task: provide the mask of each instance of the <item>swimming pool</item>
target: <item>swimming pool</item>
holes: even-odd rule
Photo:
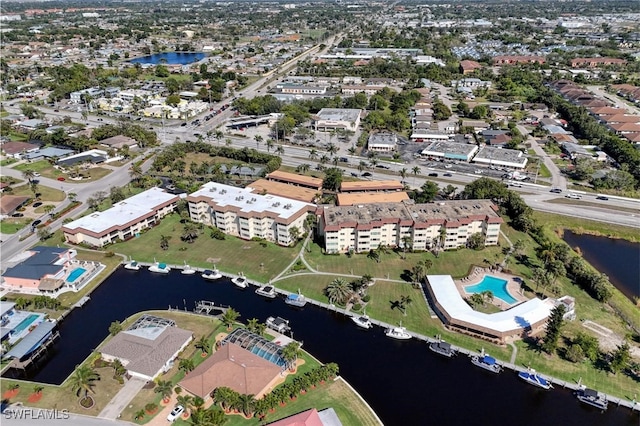
[[[251,350],[252,353],[263,358],[264,359],[281,367],[285,365],[286,363],[278,354],[272,353],[267,350],[259,348],[256,344]]]
[[[37,319],[41,316],[36,314],[32,314],[27,317],[21,322],[13,329],[13,335],[17,335],[21,333],[27,328]]]
[[[85,272],[86,272],[86,269],[79,267],[73,270],[69,275],[66,280],[68,283],[72,283]]]
[[[464,287],[465,292],[474,294],[477,293],[481,293],[484,291],[492,291],[493,296],[501,300],[510,305],[516,303],[518,300],[510,295],[507,289],[507,285],[508,281],[506,280],[489,275],[485,275],[483,279],[480,283],[473,285]]]

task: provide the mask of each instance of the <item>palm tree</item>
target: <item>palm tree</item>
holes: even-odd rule
[[[325,294],[328,298],[331,303],[336,303],[343,304],[347,301],[351,294],[351,290],[347,281],[342,278],[333,279],[325,289]]]
[[[206,336],[202,336],[195,344],[196,348],[201,350],[203,355],[204,354],[208,353],[211,349],[211,345],[207,339]]]
[[[237,319],[240,315],[239,313],[232,308],[228,308],[223,315],[221,321],[222,319],[223,324],[226,325],[229,330],[231,329]]]
[[[67,194],[67,195],[69,199],[72,203],[75,202],[75,201],[77,197],[77,193],[75,193],[71,192]]]
[[[197,225],[190,221],[189,221],[184,224],[184,226],[183,231],[181,235],[181,239],[189,243],[193,243],[196,238],[197,238],[199,233]]]
[[[256,142],[257,149],[259,150],[260,144],[263,141],[263,137],[260,135],[256,135],[255,134],[254,139]]]
[[[309,158],[312,160],[314,160],[318,158],[318,151],[315,149],[311,149],[309,152]]]
[[[290,369],[293,369],[300,352],[300,343],[293,341],[285,346],[282,350],[281,353],[282,358],[286,361]]]
[[[309,170],[311,166],[309,164],[305,163],[304,163],[297,166],[296,171],[300,173],[305,173]]]
[[[416,182],[416,179],[417,175],[421,173],[421,171],[420,167],[416,166],[415,165],[412,169],[412,172],[414,176],[414,186]]]
[[[35,385],[33,388],[33,393],[35,394],[39,394],[43,391],[44,387],[40,385]]]
[[[136,420],[138,421],[144,418],[145,414],[146,414],[144,409],[141,409],[137,411],[136,412],[134,415],[134,420]]]
[[[333,157],[337,153],[339,149],[335,144],[331,143],[327,146],[327,150],[329,154]]]
[[[403,295],[400,300],[398,306],[403,312],[403,315],[406,316],[406,310],[407,306],[411,304],[413,301],[410,296],[406,295],[408,296]]]
[[[168,250],[169,246],[169,242],[170,236],[161,235],[160,242],[160,248],[163,250]]]
[[[255,333],[258,329],[259,324],[259,320],[256,318],[252,318],[247,321],[247,323],[246,327],[248,331]]]
[[[403,181],[405,180],[408,173],[408,170],[406,168],[402,168],[399,172],[400,175]]]
[[[144,174],[140,165],[134,164],[129,168],[129,174],[132,180],[137,182],[141,179]]]
[[[186,411],[187,409],[190,413],[191,411],[191,407],[193,399],[193,397],[189,395],[178,395],[176,399],[176,400],[178,404],[184,406]]]
[[[270,152],[270,149],[274,147],[275,143],[275,141],[273,139],[269,138],[266,142],[267,151]]]
[[[214,390],[213,395],[213,399],[215,404],[219,404],[222,409],[226,411],[230,409],[235,404],[236,400],[239,396],[237,392],[233,390],[228,387],[219,387]]]
[[[22,173],[23,177],[29,181],[30,183],[32,180],[35,176],[35,172],[31,169],[25,169]]]
[[[285,153],[285,151],[282,145],[278,145],[278,146],[275,151],[278,155],[284,155]]]
[[[246,417],[251,417],[255,410],[256,402],[257,402],[253,394],[248,395],[246,394],[239,395],[235,405]]]
[[[378,252],[376,250],[370,249],[369,253],[367,254],[367,258],[368,258],[375,261],[377,263],[381,262],[380,261],[380,256]]]
[[[154,392],[160,394],[160,395],[165,403],[168,402],[171,396],[173,391],[173,387],[171,382],[167,381],[159,380],[157,383],[155,389],[154,387]]]
[[[179,368],[187,373],[193,370],[195,367],[194,361],[190,359],[181,359],[179,363]]]
[[[366,162],[362,160],[361,160],[358,165],[357,167],[360,173],[361,171],[361,174],[366,167]]]
[[[413,241],[411,237],[412,236],[406,235],[402,237],[403,258],[406,259],[406,251],[408,250],[412,250],[412,247]]]
[[[72,392],[74,392],[78,397],[83,390],[85,399],[89,392],[95,393],[93,389],[95,385],[94,382],[100,379],[100,375],[94,371],[91,367],[87,365],[82,366],[77,368],[69,380],[71,385]]]

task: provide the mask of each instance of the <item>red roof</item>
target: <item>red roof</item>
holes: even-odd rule
[[[319,416],[317,409],[313,408],[313,409],[299,413],[275,422],[268,424],[271,426],[324,426]]]

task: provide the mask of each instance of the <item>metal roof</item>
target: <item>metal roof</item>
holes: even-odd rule
[[[35,350],[40,344],[51,332],[56,327],[56,323],[45,321],[41,323],[10,350],[3,358],[14,358],[21,359]]]

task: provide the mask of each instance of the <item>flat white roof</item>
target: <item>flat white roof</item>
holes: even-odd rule
[[[312,204],[274,195],[261,195],[253,193],[251,188],[239,188],[214,182],[210,182],[205,184],[197,191],[191,194],[190,197],[204,197],[212,199],[220,206],[233,206],[240,209],[241,212],[261,212],[268,211],[276,214],[283,219],[287,219],[299,212],[300,210],[316,206]]]
[[[505,311],[492,314],[483,313],[473,310],[461,296],[451,276],[447,275],[428,275],[427,280],[433,294],[439,305],[453,319],[477,325],[481,327],[499,332],[505,332],[530,326],[548,317],[554,305],[536,298],[530,300]]]
[[[149,213],[162,204],[175,198],[177,196],[167,193],[162,189],[155,187],[119,202],[106,211],[93,213],[76,220],[65,225],[64,228],[71,229],[75,229],[79,228],[99,234],[114,226],[123,225],[129,222],[136,220]]]
[[[327,108],[323,108],[316,114],[320,120],[331,121],[351,121],[355,122],[361,114],[362,110],[358,109]]]

